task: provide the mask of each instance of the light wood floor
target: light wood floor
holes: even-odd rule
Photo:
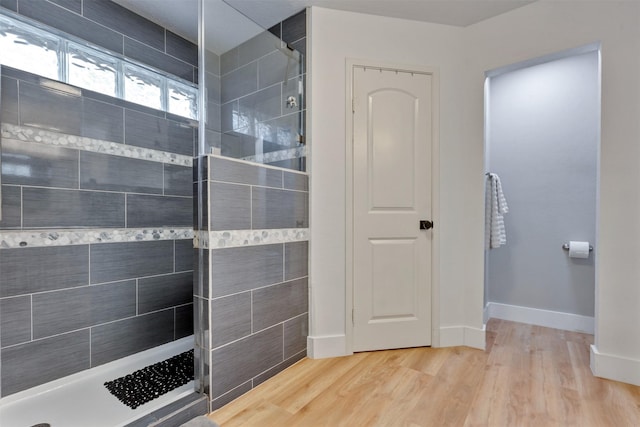
[[[589,368],[589,346],[592,342],[592,335],[570,332],[492,319],[487,326],[487,352],[461,347],[439,349],[421,348],[361,353],[346,357],[316,360],[305,359],[209,416],[223,427],[242,426],[413,426],[588,426],[609,427],[640,426],[640,388],[593,377]]]

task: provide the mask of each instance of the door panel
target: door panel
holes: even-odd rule
[[[401,72],[354,67],[353,140],[353,209],[354,351],[360,351],[430,345],[431,291],[430,275],[431,267],[431,231],[419,231],[420,219],[431,219],[431,127],[432,105],[431,93],[432,77],[427,74]]]

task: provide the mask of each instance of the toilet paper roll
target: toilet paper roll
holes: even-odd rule
[[[589,258],[589,242],[579,241],[569,241],[569,257],[574,258]]]

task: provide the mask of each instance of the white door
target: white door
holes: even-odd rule
[[[359,67],[353,67],[353,73],[353,325],[353,350],[360,351],[422,346],[431,345],[431,253],[432,231],[420,228],[420,220],[431,221],[432,76],[427,74]]]

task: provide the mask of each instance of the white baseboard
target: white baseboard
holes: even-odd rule
[[[466,346],[485,350],[485,329],[472,328],[464,326],[447,326],[440,328],[440,338],[438,347]]]
[[[309,358],[316,359],[344,356],[350,354],[346,352],[346,335],[327,335],[325,336],[308,336],[307,341],[307,354]]]
[[[614,355],[600,353],[595,345],[590,345],[590,365],[593,375],[599,377],[640,386],[640,360],[626,358]]]
[[[593,335],[595,328],[595,324],[594,317],[585,316],[573,314],[519,306],[490,302],[485,308],[485,322],[490,318],[494,318],[564,330],[588,333]]]

